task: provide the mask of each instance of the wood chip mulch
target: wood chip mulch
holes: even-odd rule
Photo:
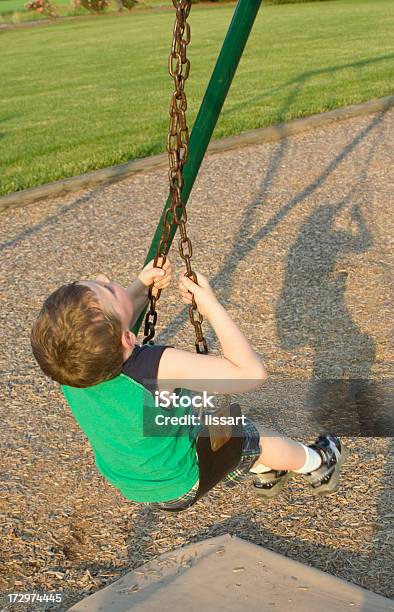
[[[6,212],[0,216],[2,348],[0,358],[2,400],[1,405],[0,592],[62,593],[63,603],[9,606],[5,594],[0,602],[3,609],[62,610],[152,558],[181,545],[225,533],[231,533],[389,597],[393,595],[392,438],[349,436],[344,439],[351,452],[343,471],[339,490],[329,498],[317,499],[299,476],[290,482],[284,494],[265,504],[245,482],[229,490],[222,485],[187,512],[178,515],[164,514],[126,500],[97,473],[89,445],[73,419],[57,385],[43,377],[30,354],[29,335],[32,322],[44,298],[60,284],[104,272],[125,285],[140,269],[166,195],[166,172],[154,171],[108,186]],[[190,233],[195,245],[195,268],[210,276],[219,296],[267,364],[271,377],[280,376],[305,383],[312,378],[392,380],[392,350],[390,330],[393,238],[392,209],[392,110],[381,114],[348,120],[276,143],[254,146],[209,157],[204,163],[189,206]],[[174,285],[160,302],[160,342],[192,349],[192,333]],[[294,423],[291,391],[274,397],[272,411],[286,403],[287,417],[281,426],[285,433]],[[245,399],[245,406],[257,406],[264,397],[264,388]],[[174,248],[172,259],[175,268],[181,268]],[[300,429],[299,440],[311,441]]]

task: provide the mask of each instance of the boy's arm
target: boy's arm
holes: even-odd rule
[[[148,300],[149,286],[154,283],[153,291],[154,295],[159,289],[163,290],[170,284],[172,272],[171,271],[171,264],[167,258],[162,270],[161,268],[154,268],[153,264],[153,260],[146,265],[135,280],[126,288],[126,290],[130,297],[133,304],[133,317],[130,325],[130,329],[132,328],[146,305]]]
[[[133,305],[133,315],[132,320],[130,324],[130,329],[132,329],[137,320],[145,306],[148,300],[148,296],[149,286],[145,285],[138,277],[126,288],[126,290],[130,297]]]
[[[181,277],[180,288],[184,303],[190,304],[192,292],[201,313],[207,317],[216,333],[222,349],[224,357],[194,354],[190,352],[169,348],[163,353],[158,370],[158,388],[167,389],[183,387],[198,391],[206,391],[212,393],[239,393],[257,388],[267,377],[267,372],[259,357],[254,351],[246,338],[213,293],[206,278],[198,274],[198,286],[185,276]]]

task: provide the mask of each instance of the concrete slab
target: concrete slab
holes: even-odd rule
[[[357,586],[241,539],[228,534],[180,548],[140,567],[109,586],[77,603],[70,610],[77,612],[126,612],[137,609],[141,612],[177,612],[185,609],[189,612],[200,612],[204,610],[240,612],[246,610],[263,612],[267,610],[309,612],[361,610],[365,612],[386,612],[394,610],[394,602]]]

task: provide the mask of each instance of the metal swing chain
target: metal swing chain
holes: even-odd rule
[[[170,202],[165,212],[162,231],[154,262],[155,267],[164,267],[169,247],[169,241],[172,226],[174,222],[179,226],[180,237],[178,241],[179,252],[186,265],[186,276],[197,283],[197,277],[191,266],[192,250],[192,244],[186,230],[187,215],[186,208],[181,196],[183,185],[183,168],[188,156],[189,131],[186,120],[187,101],[184,86],[190,71],[190,60],[186,57],[187,46],[190,41],[190,26],[187,21],[191,8],[192,0],[172,0],[176,13],[171,51],[168,60],[168,68],[170,76],[174,79],[175,89],[172,95],[169,111],[170,119],[167,140],[167,150],[169,158],[169,180]],[[189,318],[195,330],[196,339],[195,346],[198,353],[208,354],[207,342],[202,333],[203,317],[198,309],[193,295],[192,302],[189,308]],[[157,318],[156,304],[161,294],[160,288],[155,297],[152,292],[153,284],[149,290],[150,305],[145,320],[143,345],[154,337]]]

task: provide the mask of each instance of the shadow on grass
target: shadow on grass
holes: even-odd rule
[[[277,110],[277,112],[273,119],[276,123],[281,123],[289,120],[288,113],[291,109],[291,106],[305,85],[310,84],[311,80],[316,77],[329,75],[347,69],[359,69],[367,66],[394,59],[394,54],[387,54],[380,56],[366,59],[325,68],[306,71],[280,85],[267,90],[262,93],[247,99],[248,106],[252,106],[257,103],[283,90],[285,92],[289,87],[290,89],[284,102]],[[229,103],[222,111],[221,116],[228,116],[245,107],[245,101],[237,103]],[[311,114],[309,108],[306,113],[301,116]],[[337,107],[338,103],[332,106],[332,108]]]

